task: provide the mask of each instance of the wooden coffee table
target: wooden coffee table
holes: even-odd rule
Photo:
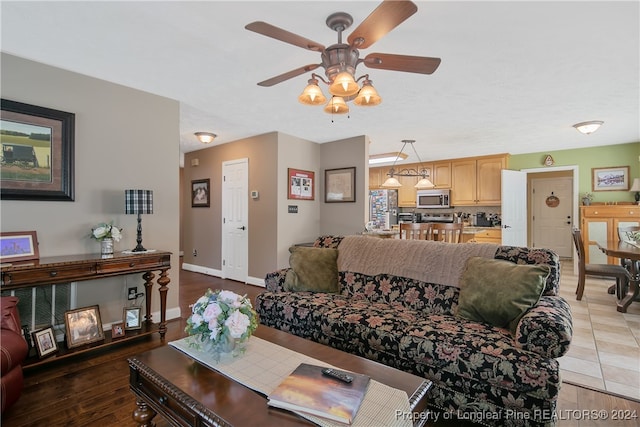
[[[171,426],[245,426],[250,425],[287,427],[313,424],[293,413],[269,407],[265,396],[203,365],[170,346],[163,346],[129,359],[130,373],[130,389],[137,397],[137,407],[132,418],[141,426],[153,426],[153,419],[158,412]],[[426,394],[432,383],[423,378],[286,333],[260,324],[254,336],[328,363],[339,368],[369,375],[373,379],[407,393],[415,426],[422,426],[428,418]]]

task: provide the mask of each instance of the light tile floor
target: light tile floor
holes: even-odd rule
[[[616,281],[587,276],[582,301],[576,301],[575,292],[578,276],[574,274],[572,260],[562,261],[560,293],[570,304],[572,311],[574,334],[569,352],[559,360],[563,380],[593,388],[608,391],[640,400],[640,302],[635,302],[630,305],[626,313],[619,313],[616,309],[616,296],[607,294],[607,288]]]

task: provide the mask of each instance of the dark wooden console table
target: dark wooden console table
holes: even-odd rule
[[[140,330],[128,330],[125,336],[112,340],[110,331],[105,331],[105,340],[74,349],[61,348],[55,356],[40,360],[27,360],[24,367],[39,365],[80,353],[127,341],[151,334],[157,331],[163,340],[167,329],[166,322],[166,303],[169,280],[167,272],[170,268],[171,252],[155,251],[137,254],[117,253],[105,259],[99,254],[89,254],[40,258],[39,260],[6,264],[1,267],[1,291],[7,291],[15,289],[90,280],[139,273],[143,273],[146,299],[145,320]],[[154,271],[159,271],[158,279],[160,302],[160,322],[157,324],[152,322],[151,306]]]

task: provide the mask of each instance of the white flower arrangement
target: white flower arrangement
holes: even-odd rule
[[[113,221],[109,223],[100,223],[94,228],[92,228],[91,237],[99,241],[101,241],[107,238],[112,238],[115,242],[119,242],[122,237],[122,229],[119,228],[113,225]]]
[[[244,342],[251,336],[258,326],[258,317],[247,295],[241,296],[228,290],[219,290],[213,291],[210,289],[191,306],[192,314],[187,320],[185,331],[194,338],[190,341],[190,346],[215,353],[222,353],[234,350],[235,344]]]

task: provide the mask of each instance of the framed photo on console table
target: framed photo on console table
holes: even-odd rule
[[[21,232],[0,232],[0,261],[3,262],[23,261],[39,259],[39,253],[37,235],[36,231],[23,231]]]
[[[97,305],[71,310],[65,312],[65,323],[67,347],[72,348],[103,340],[104,336],[99,309],[99,305]]]
[[[141,315],[141,307],[124,307],[124,318],[125,330],[130,330],[141,329],[142,324]]]
[[[58,349],[53,328],[51,326],[46,328],[32,333],[33,341],[34,345],[37,349],[38,357],[42,358],[50,355],[56,353]]]
[[[347,167],[349,168],[331,169],[325,170],[325,203],[355,202],[355,179],[356,167]]]
[[[0,199],[7,200],[74,201],[74,146],[75,114],[58,110],[1,99],[0,138],[2,149],[2,161],[0,167]]]

